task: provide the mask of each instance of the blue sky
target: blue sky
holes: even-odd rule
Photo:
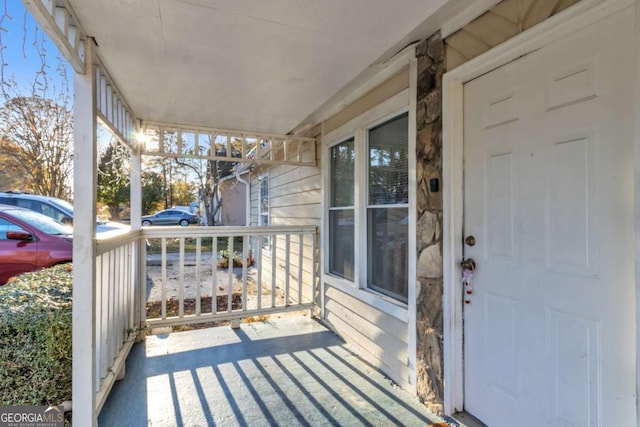
[[[66,70],[68,83],[72,88],[73,70],[59,53],[56,47],[28,13],[25,19],[25,8],[20,0],[8,0],[0,3],[0,8],[6,7],[6,12],[2,21],[1,25],[4,30],[1,35],[4,48],[2,52],[4,63],[3,71],[5,81],[13,76],[23,91],[29,91],[36,77],[42,82],[44,78],[38,74],[42,67],[41,53],[44,57],[46,65],[44,69],[48,83],[59,87],[62,80],[57,69],[61,62]],[[0,9],[0,13],[5,11]]]
[[[0,15],[1,17],[5,3],[7,8],[6,12],[11,18],[5,16],[2,21],[1,26],[5,31],[1,31],[4,65],[3,70],[5,82],[14,77],[18,85],[20,94],[31,94],[32,87],[35,80],[43,82],[43,77],[39,74],[43,68],[41,56],[43,53],[45,60],[45,72],[49,89],[55,86],[58,90],[61,86],[62,80],[61,73],[58,69],[61,65],[66,71],[67,81],[69,92],[69,109],[73,98],[73,70],[54,44],[25,9],[21,0],[0,0]],[[99,144],[106,145],[112,136],[99,125],[98,128]],[[50,98],[52,94],[50,90],[44,95]]]

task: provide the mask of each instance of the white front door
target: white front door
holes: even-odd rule
[[[472,290],[464,309],[464,408],[489,426],[636,426],[635,341],[633,154],[633,9],[626,9],[474,80],[464,85],[464,236],[475,236],[475,245],[464,244],[464,255],[477,261]]]

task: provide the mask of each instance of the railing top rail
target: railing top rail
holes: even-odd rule
[[[111,250],[137,240],[141,237],[141,230],[115,230],[102,233],[96,238],[96,255],[101,255]]]
[[[143,227],[142,232],[142,237],[147,238],[172,237],[221,237],[251,235],[294,234],[304,234],[315,233],[318,227],[315,225],[308,225],[304,226],[286,226],[248,227],[244,226],[236,227],[229,226],[195,227],[159,226]]]

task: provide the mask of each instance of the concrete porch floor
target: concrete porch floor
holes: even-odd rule
[[[301,315],[280,318],[266,322],[242,324],[240,329],[234,330],[227,326],[146,337],[146,341],[134,346],[127,362],[125,379],[116,383],[99,417],[100,426],[295,426],[302,425],[317,426],[328,425],[351,426],[426,426],[443,421],[429,412],[411,395],[393,384],[378,371],[351,353],[341,339],[313,319]]]

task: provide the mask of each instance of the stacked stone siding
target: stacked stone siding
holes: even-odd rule
[[[433,412],[443,414],[443,311],[442,218],[442,76],[445,70],[444,53],[444,44],[439,33],[419,44],[416,50],[418,65],[417,98],[417,138],[416,147],[417,163],[416,167],[418,220],[417,225],[417,252],[418,256],[417,277],[417,391],[419,399]],[[438,179],[438,191],[431,192],[429,184],[431,179]]]

